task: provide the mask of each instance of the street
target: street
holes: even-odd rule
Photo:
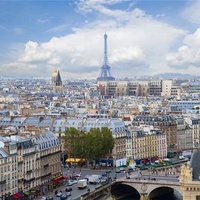
[[[65,189],[70,187],[71,189],[72,187],[71,196],[71,197],[67,199],[73,199],[78,197],[87,192],[88,188],[91,191],[95,190],[96,187],[98,187],[98,185],[90,184],[88,184],[88,187],[84,189],[78,189],[75,183],[74,185],[70,186],[65,185],[58,187],[60,188],[54,189],[54,192],[52,192],[45,196],[47,197],[51,196],[52,197],[55,199],[59,199],[59,197],[56,197],[55,192],[55,190],[59,190],[58,191],[62,190],[63,193],[66,194]],[[63,172],[62,170],[63,176],[67,176],[70,177],[74,173],[80,174],[81,172],[81,177],[78,177],[78,180],[83,179],[86,175],[90,175],[89,176],[94,174],[99,175],[105,174],[106,170],[93,170],[85,168],[69,168],[69,172],[67,168],[63,168]],[[115,174],[115,170],[110,170],[109,176],[110,176],[112,180],[116,177],[116,178],[120,178],[125,177],[125,174],[123,172]]]
[[[177,175],[172,175],[164,176],[166,175],[162,173],[156,174],[149,174],[148,170],[146,170],[142,171],[142,173],[139,171],[132,171],[130,175],[127,176],[131,178],[129,179],[133,179],[148,180],[149,178],[152,180],[156,180],[161,181],[161,180],[173,182],[178,182],[178,180]],[[76,185],[77,184],[75,184],[71,186],[63,185],[56,189],[52,192],[45,196],[47,197],[51,196],[52,197],[55,199],[59,199],[59,197],[56,197],[55,192],[55,190],[62,190],[63,193],[66,194],[65,189],[70,187],[72,188],[71,195],[72,196],[67,199],[75,199],[85,193],[87,193],[87,190],[90,189],[90,191],[94,191],[97,186],[98,188],[98,183],[97,185],[91,184],[89,183],[87,188],[83,189],[78,189]],[[85,168],[71,168],[70,167],[69,172],[67,168],[63,168],[63,175],[65,176],[69,176],[69,177],[74,173],[80,174],[81,172],[81,177],[78,177],[78,180],[83,179],[87,175],[94,175],[92,174],[100,175],[104,174],[105,176],[105,172],[109,170],[93,170]],[[113,181],[116,176],[117,179],[126,178],[126,173],[123,172],[123,171],[119,173],[115,173],[115,169],[111,170],[108,171],[110,172],[106,175],[109,176],[110,176]]]

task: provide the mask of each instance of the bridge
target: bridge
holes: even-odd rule
[[[87,192],[83,195],[82,194],[82,198],[78,198],[77,200],[81,199],[85,200],[106,199],[109,197],[109,200],[111,199],[115,200],[124,197],[126,197],[129,193],[138,199],[143,200],[150,200],[156,197],[160,197],[174,192],[174,190],[182,196],[182,192],[181,187],[179,182],[175,182],[164,180],[152,180],[148,179],[144,180],[134,178],[128,179],[123,178],[119,179],[119,178],[114,181],[106,185],[97,187],[95,191]],[[167,172],[171,175],[175,173],[175,174],[180,173],[181,169],[180,168],[182,164],[186,163],[186,161],[182,161],[173,165],[156,168],[156,172],[164,174],[166,172]],[[145,170],[141,172],[144,176],[144,174],[149,175],[151,171]]]
[[[129,194],[131,194],[141,200],[149,200],[158,197],[164,196],[168,194],[173,192],[175,190],[181,194],[181,190],[179,182],[171,182],[163,180],[144,180],[126,179],[118,179],[111,185],[111,189],[110,191],[112,196],[116,199],[127,196]]]
[[[115,200],[119,199],[123,197],[128,197],[133,196],[138,199],[143,200],[150,200],[157,197],[161,197],[167,195],[174,192],[174,190],[175,190],[180,193],[181,197],[181,190],[179,182],[172,182],[161,180],[158,181],[154,180],[143,180],[127,179],[121,178],[123,179],[118,179],[106,185],[97,187],[95,191],[90,192],[86,192],[82,197],[77,199],[78,200],[84,200],[107,199],[111,199]]]

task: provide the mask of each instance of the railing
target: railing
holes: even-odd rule
[[[141,180],[137,179],[127,179],[119,178],[121,179],[117,179],[116,182],[124,182],[137,183],[141,184],[143,183],[154,184],[163,185],[167,185],[180,186],[180,185],[179,181],[177,184],[177,182],[173,182],[165,180],[152,180],[144,179],[146,180],[140,179]]]

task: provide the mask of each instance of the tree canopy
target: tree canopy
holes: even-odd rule
[[[106,127],[102,127],[101,129],[97,128],[94,128],[90,129],[90,132],[84,132],[71,127],[71,128],[66,129],[65,133],[63,137],[64,141],[64,146],[66,150],[68,157],[81,158],[88,159],[86,160],[93,159],[99,159],[105,156],[109,153],[111,153],[114,146],[114,139],[112,135],[112,132]]]

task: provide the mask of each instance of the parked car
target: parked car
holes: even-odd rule
[[[68,197],[71,196],[71,192],[66,192],[66,196]]]
[[[55,195],[58,197],[60,197],[64,194],[63,193],[62,191],[57,191],[59,192]]]
[[[69,187],[64,190],[67,192],[71,192],[73,190],[71,189],[73,188]]]
[[[60,200],[66,200],[67,199],[67,195],[66,194],[62,194],[60,197]]]

